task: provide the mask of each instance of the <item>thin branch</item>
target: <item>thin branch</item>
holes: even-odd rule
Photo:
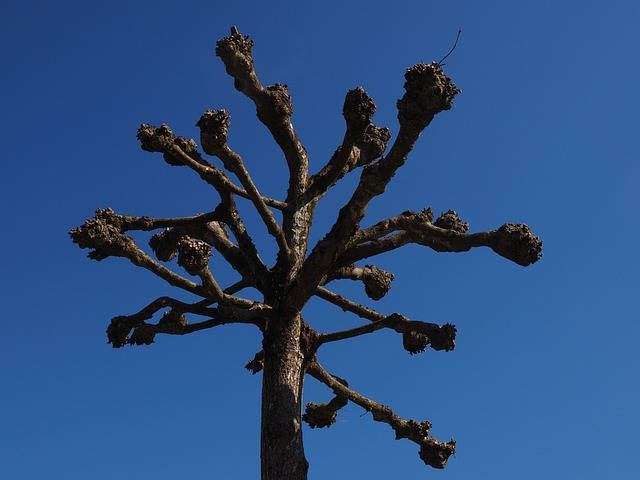
[[[236,175],[248,193],[251,200],[271,235],[275,237],[282,254],[289,255],[289,248],[284,233],[272,213],[268,208],[248,172],[245,167],[241,157],[235,152],[230,149],[226,143],[220,147],[217,153],[218,157],[224,162],[226,168]]]
[[[427,421],[417,422],[413,420],[404,420],[396,414],[388,407],[371,400],[346,386],[325,370],[317,361],[312,361],[309,366],[307,372],[316,379],[330,388],[337,395],[345,398],[372,413],[373,419],[378,422],[386,423],[396,432],[396,439],[407,438],[420,446],[420,457],[426,464],[435,468],[444,468],[450,455],[455,454],[455,439],[448,442],[442,442],[429,435],[431,423]]]
[[[219,207],[224,217],[224,222],[228,225],[238,244],[239,249],[256,280],[256,284],[263,290],[270,282],[270,274],[268,269],[261,259],[251,237],[247,232],[236,206],[234,198],[231,194],[227,193],[222,196],[222,202]]]
[[[347,299],[323,287],[317,287],[315,295],[339,307],[344,311],[348,311],[355,314],[360,317],[367,319],[373,322],[386,318],[386,315],[379,313],[372,309],[363,306]]]
[[[266,197],[261,196],[251,181],[252,190],[248,191],[236,186],[223,171],[217,168],[204,160],[198,161],[186,153],[178,145],[173,145],[169,151],[175,155],[187,166],[194,170],[201,178],[219,191],[224,190],[250,200],[261,207],[258,208],[260,215],[272,215],[270,211],[266,208],[267,205],[280,210],[286,209],[286,203]],[[234,174],[236,172],[230,169]]]
[[[436,64],[440,67],[444,65],[443,63],[446,58],[454,51],[458,44],[459,39],[462,32],[461,28],[460,30],[459,28],[455,42],[451,50]]]
[[[228,305],[215,308],[208,308],[201,306],[201,303],[189,304],[167,297],[160,297],[139,312],[129,316],[120,316],[113,318],[107,330],[108,339],[115,349],[128,344],[140,345],[153,343],[156,334],[161,333],[175,335],[183,335],[225,324],[234,323],[240,323],[253,324],[262,329],[264,328],[264,317],[269,316],[270,308],[255,301],[249,308],[244,309]],[[168,307],[172,309],[166,312],[157,324],[148,324],[144,321],[150,319],[157,311]],[[185,313],[214,317],[204,321],[192,324],[187,321]]]
[[[220,214],[216,211],[205,213],[187,217],[165,218],[152,218],[145,216],[141,217],[135,216],[120,216],[123,222],[122,233],[132,230],[151,231],[157,229],[175,227],[188,227],[200,225],[210,222],[220,220]]]
[[[436,351],[442,350],[450,351],[455,348],[456,329],[452,324],[439,325],[420,321],[410,320],[400,314],[392,314],[380,320],[354,328],[320,335],[318,339],[318,345],[338,341],[363,335],[385,328],[390,328],[403,335],[403,347],[412,354],[423,352],[429,344]]]

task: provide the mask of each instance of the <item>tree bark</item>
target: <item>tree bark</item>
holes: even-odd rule
[[[261,480],[307,480],[308,463],[304,455],[302,432],[302,395],[304,376],[304,354],[300,345],[301,319],[299,313],[291,313],[271,321],[267,326],[263,343],[265,355],[264,360],[262,398],[261,443]]]

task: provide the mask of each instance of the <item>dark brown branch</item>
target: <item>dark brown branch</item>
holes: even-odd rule
[[[235,238],[238,243],[239,250],[242,254],[256,281],[256,284],[262,292],[265,287],[270,284],[270,274],[268,269],[261,259],[251,237],[247,232],[243,222],[237,210],[234,198],[230,193],[221,194],[222,202],[218,208],[221,212],[225,222],[229,227]]]
[[[337,394],[333,399],[326,403],[317,404],[314,402],[310,402],[306,405],[305,412],[302,418],[311,428],[320,428],[329,427],[337,421],[337,412],[348,404],[348,399],[345,397]],[[349,386],[345,379],[335,376],[333,377],[347,388]]]
[[[143,150],[151,152],[162,152],[166,162],[174,166],[187,166],[196,172],[204,181],[212,186],[220,193],[227,191],[247,199],[252,199],[251,194],[236,185],[227,177],[225,173],[202,158],[196,149],[196,143],[183,137],[176,137],[168,126],[164,124],[159,127],[143,124],[138,131],[138,136]],[[283,211],[286,207],[286,203],[266,197],[259,198],[266,205]]]
[[[398,314],[393,314],[384,318],[362,326],[346,330],[319,335],[318,344],[338,341],[363,335],[385,328],[390,328],[403,335],[403,347],[412,354],[423,352],[429,344],[436,351],[442,350],[449,351],[455,349],[455,340],[456,330],[454,326],[448,323],[443,326],[425,322],[410,320]]]
[[[406,161],[421,132],[431,121],[438,112],[451,108],[453,98],[459,91],[449,78],[442,72],[441,68],[435,65],[419,64],[407,70],[405,86],[406,92],[402,99],[398,101],[400,128],[399,134],[388,155],[377,162],[366,167],[361,174],[360,181],[350,200],[340,211],[338,218],[331,230],[314,248],[305,263],[300,276],[305,280],[297,286],[299,290],[294,297],[302,302],[306,301],[327,273],[339,255],[343,253],[345,245],[358,230],[360,222],[364,216],[368,205],[373,198],[383,193],[394,174]]]
[[[440,325],[425,322],[410,320],[398,314],[393,314],[388,316],[349,300],[323,287],[319,287],[316,292],[317,296],[339,307],[344,311],[348,311],[360,317],[371,321],[372,323],[351,329],[320,335],[317,340],[319,345],[326,343],[368,334],[383,328],[391,328],[403,335],[403,346],[409,353],[414,354],[424,352],[427,346],[431,345],[434,350],[442,350],[449,351],[455,348],[456,327],[450,324]]]
[[[385,296],[391,288],[391,283],[394,279],[394,275],[386,271],[380,269],[372,265],[366,265],[363,269],[354,265],[349,266],[341,268],[331,273],[330,277],[328,277],[327,281],[338,279],[342,279],[359,280],[363,282],[365,287],[365,292],[370,299],[379,300]]]
[[[420,457],[426,464],[435,468],[444,468],[450,455],[455,454],[455,439],[448,442],[441,442],[429,435],[431,423],[427,421],[417,422],[413,420],[405,420],[398,416],[388,407],[367,398],[344,385],[325,370],[316,360],[309,365],[308,373],[322,383],[328,386],[336,395],[346,398],[372,414],[374,420],[388,425],[395,431],[397,440],[407,438],[420,446]]]
[[[420,213],[408,212],[379,223],[354,235],[345,252],[336,263],[337,267],[351,264],[357,261],[396,249],[408,243],[415,243],[429,247],[437,252],[464,252],[476,247],[487,246],[498,254],[522,266],[527,266],[536,262],[542,257],[542,242],[533,234],[528,226],[523,224],[506,224],[496,230],[466,234],[469,225],[461,221],[453,210],[446,212],[433,223],[430,209]],[[401,228],[400,232],[372,241],[368,240],[382,236]]]
[[[291,201],[300,196],[306,187],[308,171],[308,160],[306,151],[292,126],[291,119],[293,109],[290,97],[286,85],[277,84],[263,89],[255,71],[251,50],[254,42],[247,36],[241,35],[236,28],[232,27],[230,36],[223,38],[217,42],[216,55],[221,58],[229,75],[234,78],[234,87],[251,99],[256,106],[257,115],[261,122],[268,128],[276,142],[284,153],[290,172],[290,183],[287,201]]]
[[[358,141],[371,126],[371,121],[376,109],[375,103],[362,88],[359,87],[348,92],[345,99],[343,110],[343,115],[346,121],[346,130],[342,144],[336,151],[327,165],[317,174],[311,177],[309,183],[308,198],[317,200],[326,193],[329,188],[335,184],[337,180],[355,167],[360,156],[360,148],[357,149],[357,155],[354,150]]]
[[[127,316],[120,316],[113,318],[107,330],[108,341],[115,349],[128,344],[134,344],[139,345],[152,343],[156,334],[161,333],[176,335],[183,335],[225,324],[234,323],[254,324],[263,330],[265,317],[269,315],[269,307],[254,301],[245,309],[227,305],[216,308],[208,308],[201,302],[193,304],[188,304],[169,297],[160,297],[135,314]],[[200,316],[215,317],[204,321],[191,324],[186,320],[185,313],[195,314]],[[171,308],[163,316],[157,324],[148,324],[144,321],[151,319],[155,313],[164,308]]]
[[[355,314],[360,317],[373,321],[381,320],[387,317],[386,316],[372,309],[363,306],[347,299],[323,287],[318,287],[315,294],[319,297],[339,307],[344,311],[348,311]]]
[[[119,216],[122,220],[122,233],[132,230],[149,231],[163,228],[178,227],[188,227],[202,225],[207,223],[220,220],[220,216],[218,212],[213,211],[208,213],[195,215],[196,216],[169,218],[152,218],[145,216],[141,217],[135,216],[127,216],[125,215]]]
[[[222,160],[226,168],[237,176],[266,226],[270,234],[276,238],[281,252],[288,255],[288,246],[283,231],[264,201],[249,173],[246,169],[241,156],[230,148],[226,142],[229,123],[229,114],[224,110],[217,111],[207,110],[202,116],[196,125],[201,128],[201,140],[205,153],[216,156]]]
[[[74,229],[69,232],[72,239],[81,248],[87,248],[94,249],[87,256],[98,261],[111,256],[115,256],[127,258],[135,265],[145,268],[171,284],[200,296],[207,297],[204,289],[199,285],[173,272],[155,261],[137,246],[132,238],[121,233],[119,225],[109,222],[114,217],[111,209],[102,210],[98,209],[93,220],[88,220],[81,226]]]

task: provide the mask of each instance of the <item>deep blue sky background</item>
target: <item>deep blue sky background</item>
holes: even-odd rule
[[[259,335],[249,327],[219,328],[183,337],[160,336],[152,347],[112,350],[104,332],[111,316],[133,313],[171,288],[121,259],[92,262],[69,239],[66,232],[92,215],[95,208],[112,206],[118,213],[157,216],[189,215],[212,209],[218,198],[189,171],[167,166],[159,155],[142,152],[134,136],[140,123],[168,123],[177,134],[197,138],[196,121],[206,108],[226,108],[232,115],[230,145],[241,154],[264,194],[282,198],[284,164],[246,98],[236,92],[213,48],[232,24],[255,40],[254,59],[263,84],[287,83],[294,101],[294,123],[309,152],[314,170],[320,169],[343,138],[342,104],[346,91],[361,84],[378,104],[375,122],[397,132],[395,101],[402,96],[405,67],[439,59],[450,50],[459,27],[463,32],[457,49],[446,61],[445,70],[463,91],[451,111],[441,113],[426,131],[408,163],[368,212],[367,224],[412,209],[456,210],[474,232],[526,221],[545,242],[543,261],[525,269],[482,249],[463,254],[440,254],[411,246],[374,262],[396,274],[392,291],[375,308],[431,322],[457,324],[457,350],[408,356],[396,334],[383,332],[325,348],[319,357],[328,370],[347,379],[354,389],[394,408],[402,417],[431,420],[435,437],[458,440],[458,453],[443,472],[424,467],[412,442],[394,440],[393,432],[350,404],[330,430],[304,430],[311,478],[566,479],[638,479],[639,392],[638,249],[640,66],[638,60],[640,8],[635,1],[343,2],[185,2],[5,1],[0,7],[2,172],[0,190],[4,219],[0,348],[0,479],[166,479],[259,478],[259,376],[248,375],[243,366],[259,348]],[[322,332],[360,324],[360,320],[314,301],[305,312],[306,319]],[[358,176],[354,175],[329,196],[317,214],[316,239],[330,226]],[[274,245],[258,222],[246,221],[269,259]],[[304,400],[321,402],[332,396],[309,378]],[[356,285],[338,284],[334,288],[370,305]]]

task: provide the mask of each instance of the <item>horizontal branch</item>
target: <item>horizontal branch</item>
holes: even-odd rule
[[[98,209],[93,220],[87,220],[82,226],[72,229],[69,233],[73,241],[82,249],[87,248],[94,249],[88,254],[89,258],[99,261],[110,256],[115,256],[127,258],[134,264],[150,271],[170,284],[200,296],[207,297],[204,289],[199,285],[183,277],[168,269],[154,260],[137,246],[132,238],[121,233],[119,224],[109,223],[114,218],[112,209],[102,210]]]
[[[379,300],[385,296],[391,288],[391,283],[394,279],[394,275],[384,270],[382,270],[372,265],[367,265],[363,268],[358,267],[352,265],[338,269],[331,273],[327,280],[328,281],[339,279],[346,279],[362,281],[365,287],[365,292],[370,299]]]
[[[308,368],[308,373],[322,383],[328,386],[337,395],[347,399],[371,413],[375,421],[385,423],[395,431],[397,439],[407,438],[420,446],[420,458],[428,465],[439,469],[444,468],[450,455],[454,454],[456,442],[453,438],[448,442],[442,442],[429,435],[431,423],[427,421],[417,422],[413,420],[404,420],[396,414],[388,407],[371,400],[346,386],[335,377],[327,372],[317,361],[312,361]]]
[[[221,220],[219,212],[214,211],[193,216],[169,218],[157,218],[120,215],[113,213],[114,217],[119,217],[122,222],[122,233],[133,230],[150,231],[163,228],[180,227],[188,227],[206,224],[206,223]]]
[[[120,216],[115,214],[112,209],[98,209],[93,220],[86,220],[83,225],[69,231],[72,240],[81,248],[93,249],[87,257],[100,261],[110,256],[124,257],[128,259],[135,265],[147,269],[170,284],[210,300],[222,301],[244,307],[252,305],[251,301],[225,294],[221,294],[219,287],[204,271],[208,264],[210,245],[185,237],[180,239],[177,245],[178,255],[178,264],[182,266],[192,275],[205,274],[202,286],[181,276],[157,262],[137,246],[133,238],[121,233],[122,224]]]
[[[269,314],[269,307],[254,301],[252,306],[246,309],[230,306],[214,308],[207,308],[206,303],[201,302],[189,304],[165,296],[157,299],[135,314],[127,316],[120,316],[113,318],[107,330],[108,341],[115,348],[119,348],[127,344],[138,345],[153,343],[155,335],[160,334],[183,335],[225,324],[234,323],[240,323],[253,324],[262,329],[264,328],[264,317]],[[155,313],[164,308],[171,308],[163,316],[157,324],[149,324],[144,321],[151,319]],[[211,318],[207,320],[195,323],[189,323],[185,316],[185,312]]]
[[[355,234],[342,255],[335,263],[335,268],[391,251],[410,243],[426,246],[438,252],[464,252],[476,247],[488,247],[501,256],[523,266],[531,265],[541,258],[542,243],[539,238],[533,234],[526,224],[505,224],[496,230],[467,234],[468,223],[462,222],[453,210],[444,213],[432,223],[433,215],[429,209],[420,213],[408,212],[376,224]]]

